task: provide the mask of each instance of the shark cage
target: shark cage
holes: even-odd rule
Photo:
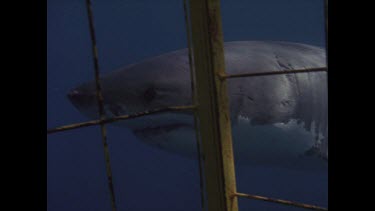
[[[327,72],[327,67],[288,70],[284,71],[272,71],[238,74],[226,74],[225,70],[222,26],[220,8],[220,0],[183,0],[184,13],[187,35],[188,53],[192,87],[192,105],[180,106],[174,106],[112,117],[106,117],[104,110],[102,88],[99,78],[98,51],[93,20],[93,13],[91,0],[85,0],[88,16],[94,66],[96,96],[99,115],[99,119],[47,129],[47,135],[51,134],[96,125],[100,126],[105,157],[107,181],[110,194],[111,206],[113,211],[117,210],[112,179],[113,177],[108,146],[106,125],[118,121],[167,112],[179,112],[190,111],[194,113],[194,124],[195,122],[200,177],[201,203],[202,210],[215,211],[238,211],[238,197],[264,201],[314,210],[329,210],[326,208],[293,201],[237,192],[232,141],[231,120],[230,116],[227,89],[227,81],[232,78],[245,77],[266,77],[270,75],[291,74],[314,72]],[[326,41],[327,43],[327,0],[324,0]]]

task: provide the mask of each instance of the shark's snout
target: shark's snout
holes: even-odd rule
[[[72,89],[74,90],[69,91],[67,95],[67,97],[71,102],[71,103],[77,107],[89,106],[93,104],[95,100],[95,95],[91,93],[85,92],[81,90],[77,89]]]

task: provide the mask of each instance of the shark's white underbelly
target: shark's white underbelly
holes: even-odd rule
[[[264,165],[291,168],[294,169],[318,169],[327,167],[327,161],[316,155],[308,153],[316,143],[316,136],[323,138],[322,134],[315,134],[305,129],[303,123],[297,123],[296,119],[285,123],[279,123],[264,125],[252,125],[248,119],[239,117],[237,121],[232,122],[233,145],[236,163],[254,165]],[[159,115],[148,116],[126,122],[126,125],[135,131],[136,136],[143,142],[149,145],[174,153],[193,158],[197,158],[197,153],[196,136],[193,124],[193,120],[190,115],[178,114],[163,114]],[[166,125],[166,123],[170,124],[165,130],[157,127],[161,125]],[[139,128],[151,128],[148,130],[139,130]]]

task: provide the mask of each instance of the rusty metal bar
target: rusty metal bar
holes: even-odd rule
[[[197,95],[195,85],[195,73],[193,64],[192,51],[191,29],[190,28],[191,26],[189,21],[188,8],[188,0],[183,0],[184,16],[185,20],[185,24],[187,37],[188,55],[190,74],[191,85],[192,97],[192,101],[194,105],[198,105],[197,99]],[[197,156],[199,172],[199,183],[200,191],[201,203],[201,207],[202,211],[205,211],[205,201],[204,186],[203,169],[202,165],[201,146],[201,138],[200,140],[198,125],[199,125],[198,120],[198,116],[196,108],[194,111],[194,121],[196,140],[197,152]]]
[[[69,130],[85,127],[98,125],[102,124],[106,124],[122,120],[131,119],[147,115],[150,115],[165,112],[176,112],[181,111],[192,110],[196,108],[196,106],[192,105],[188,106],[176,106],[158,109],[157,109],[150,111],[145,111],[133,114],[117,116],[112,118],[108,118],[100,120],[93,120],[85,122],[77,123],[58,127],[49,129],[47,130],[47,134],[50,134],[64,131]]]
[[[261,72],[251,73],[233,74],[221,74],[220,77],[222,79],[232,78],[249,77],[261,76],[272,75],[279,75],[296,73],[300,73],[319,72],[326,72],[328,68],[324,67],[319,67],[321,68],[317,68],[299,69],[294,70],[278,71],[271,71]]]
[[[236,190],[234,163],[231,128],[226,81],[220,79],[219,75],[225,74],[223,39],[220,9],[220,0],[190,0],[190,12],[192,31],[192,36],[196,82],[197,97],[199,105],[197,109],[199,128],[199,132],[202,142],[203,159],[205,178],[205,185],[207,196],[207,205],[208,211],[237,211],[238,207],[237,198],[231,196]]]
[[[234,196],[232,197],[242,197],[251,199],[260,200],[277,203],[287,205],[303,208],[308,209],[317,210],[326,211],[329,209],[321,207],[313,205],[306,204],[302,203],[285,200],[279,199],[277,199],[261,196],[249,194],[240,193],[236,193],[232,195]]]
[[[92,46],[94,66],[95,76],[96,88],[96,92],[98,108],[100,116],[100,120],[105,119],[105,115],[103,101],[103,96],[101,90],[101,86],[99,80],[99,73],[98,52],[96,42],[95,32],[93,18],[92,5],[91,0],[86,0],[86,5],[88,17],[90,33],[90,37],[92,42]],[[116,207],[114,190],[113,183],[111,166],[110,162],[110,158],[107,139],[107,134],[105,124],[101,121],[100,125],[105,158],[106,162],[106,166],[107,180],[110,193],[111,205],[112,211],[116,211]]]

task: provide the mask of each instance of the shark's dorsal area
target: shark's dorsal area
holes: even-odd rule
[[[327,89],[326,72],[316,72],[228,79],[228,91],[230,102],[234,148],[237,162],[278,165],[287,167],[317,165],[325,166],[328,159]],[[187,49],[182,49],[147,59],[138,63],[128,65],[101,78],[106,112],[107,116],[115,116],[170,106],[191,105],[191,85]],[[271,41],[238,41],[224,43],[226,72],[230,74],[258,72],[281,71],[310,68],[320,68],[326,66],[325,50],[321,48],[303,44]],[[139,139],[149,144],[167,150],[190,156],[196,152],[193,119],[191,113],[165,113],[121,122],[116,125],[123,125],[131,129]],[[73,105],[89,118],[97,118],[94,82],[87,82],[73,89],[68,95]]]

